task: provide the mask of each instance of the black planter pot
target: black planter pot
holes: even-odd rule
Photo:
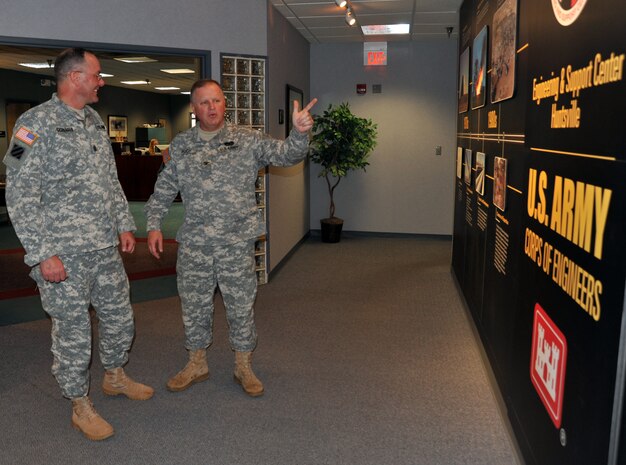
[[[336,243],[340,241],[341,233],[343,225],[343,220],[339,218],[326,218],[320,220],[321,228],[321,236],[322,242],[331,243]]]

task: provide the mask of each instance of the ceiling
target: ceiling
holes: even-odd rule
[[[110,74],[114,77],[104,77],[105,84],[132,89],[167,94],[179,94],[183,91],[190,91],[193,82],[201,76],[201,62],[200,57],[173,56],[149,54],[149,57],[157,61],[152,62],[128,64],[114,59],[115,58],[137,56],[145,56],[145,53],[136,54],[95,51],[101,65],[102,73]],[[60,49],[54,48],[19,46],[0,45],[0,68],[32,73],[44,76],[49,76],[54,80],[54,72],[53,63]],[[31,69],[18,65],[24,62],[49,63],[49,68],[37,69]],[[167,74],[161,69],[186,68],[194,70],[194,74]],[[136,80],[150,81],[145,85],[126,85],[119,81]],[[160,91],[155,87],[179,87],[180,90]]]
[[[270,0],[272,5],[311,43],[363,42],[368,41],[396,41],[417,40],[427,37],[448,37],[448,27],[453,27],[452,35],[458,35],[459,10],[463,0],[348,0],[357,24],[351,28],[345,21],[345,9],[340,9],[334,0]],[[410,24],[410,35],[388,36],[364,36],[359,26],[366,25],[399,24]]]
[[[453,27],[452,35],[457,36],[459,9],[463,0],[347,0],[357,22],[352,28],[345,23],[345,10],[338,7],[334,0],[269,0],[279,13],[285,17],[310,43],[327,43],[381,41],[398,41],[417,40],[429,37],[448,37],[448,28]],[[103,72],[114,76],[105,78],[106,85],[110,85],[157,93],[178,94],[182,91],[189,91],[193,82],[201,76],[201,57],[186,57],[149,54],[157,62],[129,64],[113,59],[125,56],[137,56],[126,53],[96,51]],[[40,62],[52,64],[60,48],[0,45],[0,68],[33,73],[54,78],[53,66],[46,69],[31,69],[20,66],[20,62]],[[360,25],[396,24],[405,23],[410,25],[409,35],[391,36],[363,36]],[[194,74],[167,74],[160,70],[167,68],[188,68],[194,70]],[[149,84],[137,86],[122,84],[124,80],[148,80]],[[154,87],[178,86],[181,90],[161,91]]]

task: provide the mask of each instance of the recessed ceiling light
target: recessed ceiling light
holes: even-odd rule
[[[391,25],[377,25],[361,26],[364,35],[378,35],[401,34],[408,34],[410,26],[409,24],[393,24]]]
[[[161,71],[166,73],[173,74],[194,74],[195,72],[196,71],[189,69],[181,68],[179,69],[161,69]]]
[[[17,63],[21,66],[25,67],[38,69],[49,68],[53,68],[52,64],[45,62],[47,63]]]
[[[138,81],[119,81],[123,84],[132,85],[145,85],[149,83],[145,80],[140,80]]]
[[[190,95],[191,92],[189,91],[183,91],[179,93],[186,95]]]
[[[142,56],[140,57],[130,57],[114,58],[115,60],[120,61],[127,63],[139,63],[150,62],[154,62],[159,61],[148,57]]]
[[[101,73],[100,72],[100,76],[103,78],[107,78],[114,77],[114,75],[113,74]]]
[[[164,90],[162,91],[171,90],[178,90],[181,88],[177,87],[155,87],[156,90]]]

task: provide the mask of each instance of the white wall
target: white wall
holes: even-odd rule
[[[3,1],[0,17],[0,35],[8,37],[43,38],[56,40],[121,44],[206,50],[212,51],[212,70],[214,78],[219,76],[219,52],[266,55],[266,2],[258,0],[240,0],[234,1],[212,0],[57,0],[44,6],[41,0],[21,0],[17,2]]]
[[[270,98],[267,110],[269,134],[277,138],[284,138],[287,119],[291,117],[286,107],[286,85],[289,84],[304,91],[304,101],[309,102],[309,44],[273,6],[268,5],[268,65],[269,86],[268,90]],[[293,167],[287,168],[271,167],[269,179],[269,238],[270,256],[269,271],[273,269],[309,231],[309,176],[308,163],[303,162]],[[285,123],[278,124],[278,109],[285,111]]]
[[[378,126],[378,144],[371,156],[366,172],[352,172],[342,180],[335,192],[336,216],[344,218],[344,230],[353,231],[448,235],[452,234],[456,122],[457,40],[448,38],[424,40],[417,42],[388,42],[388,65],[384,67],[363,67],[363,43],[335,44],[312,44],[311,49],[311,95],[320,99],[316,109],[319,114],[331,104],[349,102],[352,111],[359,116],[372,119]],[[328,217],[329,201],[325,180],[318,177],[319,166],[311,164],[311,206],[310,229],[319,229],[319,219]],[[356,95],[356,83],[367,83],[367,94]],[[372,84],[382,84],[382,94],[372,94]],[[435,146],[442,146],[442,156],[435,156]]]

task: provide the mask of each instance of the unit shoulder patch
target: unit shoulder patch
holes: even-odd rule
[[[31,151],[33,143],[35,142],[38,136],[24,127],[20,127],[11,140],[10,144],[3,161],[5,165],[12,168],[19,169],[26,159]]]

